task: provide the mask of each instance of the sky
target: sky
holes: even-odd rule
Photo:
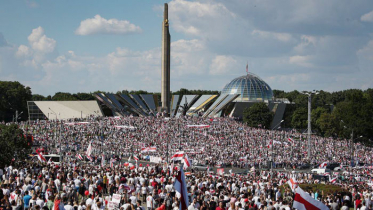
[[[171,40],[171,90],[176,91],[182,88],[212,90],[220,90],[233,79],[246,74],[246,64],[251,73],[258,75],[274,89],[289,91],[295,90],[304,91],[315,90],[336,91],[354,88],[361,89],[373,88],[373,1],[364,0],[284,0],[280,1],[274,0],[174,0],[170,1],[150,0],[113,0],[109,1],[75,0],[0,0],[0,81],[18,81],[31,88],[33,94],[52,95],[57,92],[91,92],[99,90],[114,93],[121,90],[146,90],[152,92],[161,92],[161,34],[163,15],[163,4],[168,2]]]

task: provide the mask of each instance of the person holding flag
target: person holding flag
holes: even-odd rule
[[[183,169],[183,167],[180,167],[180,169],[174,183],[174,187],[177,192],[180,193],[180,203],[179,210],[187,210],[189,205],[189,201],[188,197],[186,180],[185,179],[185,175]]]

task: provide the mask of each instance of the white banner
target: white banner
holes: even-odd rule
[[[150,156],[150,162],[156,163],[160,163],[162,160],[162,158],[160,157]]]

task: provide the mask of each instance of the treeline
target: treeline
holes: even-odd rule
[[[316,95],[312,95],[312,110],[311,119],[312,131],[326,137],[330,137],[351,138],[352,131],[354,134],[354,139],[360,136],[364,137],[355,140],[357,141],[364,140],[368,141],[373,140],[373,89],[362,90],[356,89],[351,89],[349,90],[340,91],[329,93],[330,92],[321,91]],[[287,106],[285,114],[283,127],[288,127],[302,129],[307,129],[308,105],[308,96],[298,91],[285,92],[278,90],[273,91],[275,98],[286,98],[294,104]]]

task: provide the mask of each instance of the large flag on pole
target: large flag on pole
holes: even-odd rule
[[[309,194],[305,192],[299,187],[298,186],[295,190],[294,202],[293,203],[293,208],[295,208],[299,210],[329,210],[329,208],[321,202],[312,198]]]
[[[174,186],[175,190],[181,194],[180,201],[180,205],[179,209],[182,210],[187,210],[189,205],[188,199],[187,188],[185,177],[185,175],[182,167],[180,167],[180,171],[179,171],[174,183]]]

